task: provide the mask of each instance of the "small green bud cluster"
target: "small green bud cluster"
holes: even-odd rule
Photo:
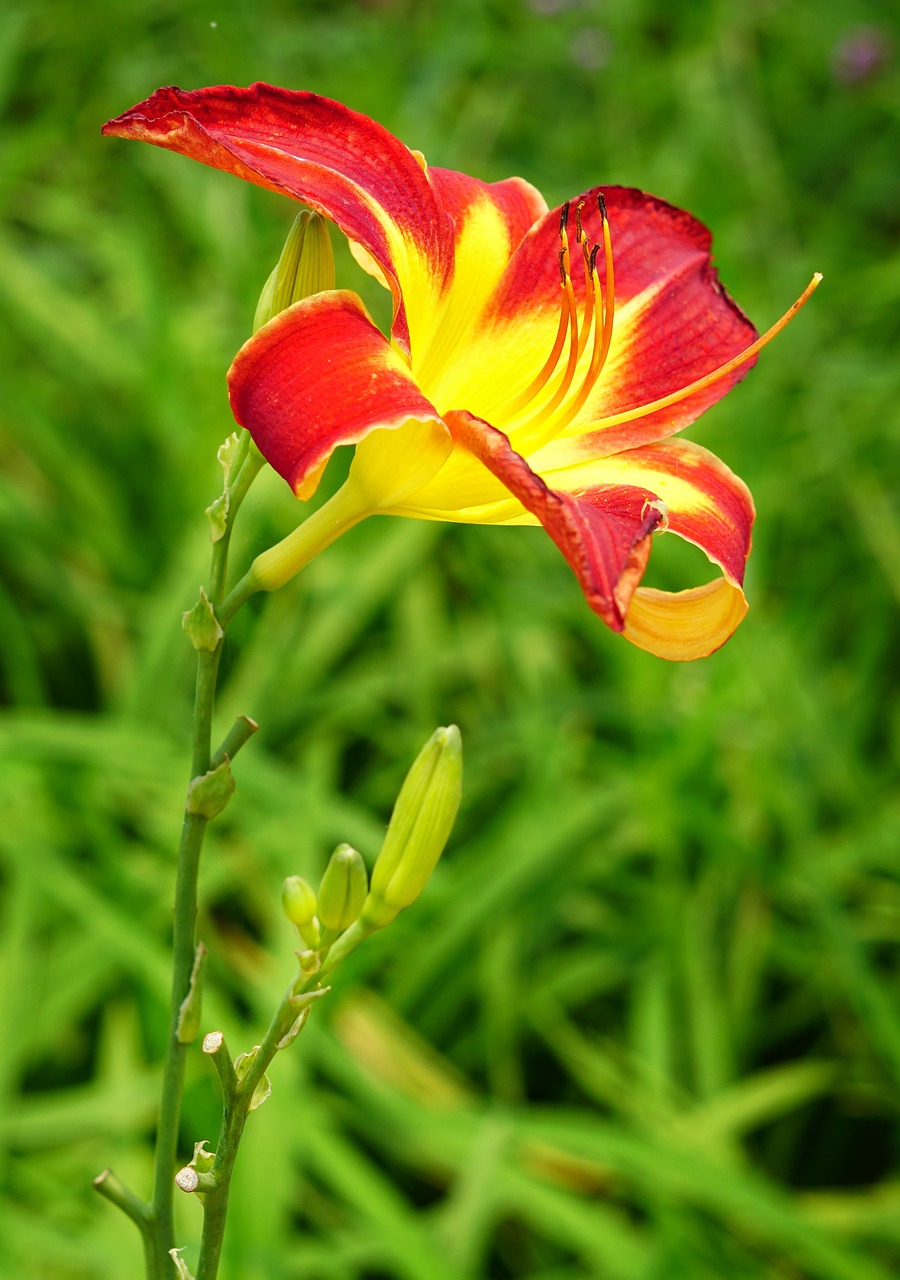
[[[301,962],[329,969],[366,935],[389,924],[403,908],[415,901],[424,889],[447,842],[459,806],[461,794],[462,752],[459,729],[454,725],[436,730],[414,761],[401,788],[369,883],[362,856],[348,844],[339,844],[328,861],[317,892],[299,875],[286,878],[282,893],[283,909],[310,951],[318,954],[301,957]]]
[[[285,880],[282,891],[282,904],[286,916],[296,927],[307,947],[315,951],[327,947],[358,919],[368,888],[368,876],[361,854],[347,843],[341,843],[332,853],[320,882],[317,893],[303,877],[291,876]]]
[[[253,328],[255,332],[282,311],[302,299],[335,288],[335,270],[332,246],[326,220],[316,213],[304,209],[297,216],[289,232],[279,260],[262,290],[254,318]]]

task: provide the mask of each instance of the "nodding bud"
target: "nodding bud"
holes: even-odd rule
[[[425,745],[409,771],[396,801],[383,845],[374,866],[369,894],[361,912],[361,920],[372,928],[382,928],[420,895],[444,849],[455,819],[461,798],[462,752],[460,732],[455,725],[437,729]]]
[[[319,945],[319,932],[316,917],[317,904],[316,895],[309,883],[300,876],[290,876],[285,879],[282,890],[282,904],[285,915],[297,928],[306,945],[314,949]]]
[[[297,216],[289,232],[279,260],[262,290],[253,323],[254,332],[286,308],[306,297],[335,288],[335,268],[330,236],[326,220],[316,213],[304,209]]]
[[[342,843],[336,848],[328,862],[319,887],[318,898],[318,918],[324,928],[340,934],[359,917],[368,889],[368,878],[364,862],[358,851],[348,844]]]

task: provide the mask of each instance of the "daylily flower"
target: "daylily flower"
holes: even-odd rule
[[[274,588],[352,523],[374,513],[477,523],[542,524],[575,572],[589,604],[607,625],[641,647],[673,660],[706,656],[729,638],[747,610],[742,583],[754,512],[747,486],[708,450],[674,436],[726,393],[749,369],[759,348],[796,312],[818,279],[763,339],[723,289],[710,262],[710,233],[692,216],[638,190],[593,187],[551,212],[537,189],[518,178],[492,183],[431,166],[374,121],[326,98],[257,84],[248,88],[164,89],[105,126],[104,133],[150,141],[306,203],[345,232],[358,262],[392,291],[394,316],[389,339],[378,330],[354,292],[328,289],[298,302],[269,321],[243,346],[228,375],[233,413],[299,497],[308,499],[336,445],[357,445],[347,484],[280,545],[259,557],[250,573],[257,588]],[[671,594],[640,586],[654,534],[665,529],[700,547],[720,573],[712,582]]]

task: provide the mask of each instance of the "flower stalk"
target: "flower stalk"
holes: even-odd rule
[[[153,1280],[175,1274],[171,1251],[175,1247],[174,1202],[178,1134],[188,1045],[179,1036],[182,1007],[191,990],[191,978],[195,962],[199,867],[209,817],[187,804],[183,820],[176,876],[173,928],[173,962],[169,1025],[155,1153],[153,1195],[149,1208],[149,1239],[154,1261]],[[252,451],[246,431],[236,438],[232,468],[226,471],[224,531],[212,543],[208,602],[214,617],[219,611],[226,579],[229,547],[234,520],[246,493],[262,465],[262,459]],[[191,786],[210,773],[213,762],[211,739],[216,687],[225,629],[213,649],[199,648],[192,733]],[[230,742],[233,750],[251,723]],[[223,750],[222,768],[228,761]]]
[[[231,436],[218,454],[225,473],[225,490],[215,505],[219,516],[210,522],[212,547],[208,590],[201,589],[199,604],[186,616],[186,630],[197,651],[190,776],[178,854],[173,913],[173,955],[169,1018],[154,1158],[153,1193],[147,1204],[107,1169],[94,1182],[96,1190],[124,1211],[138,1225],[144,1242],[147,1280],[169,1280],[179,1272],[175,1251],[174,1203],[177,1150],[187,1052],[199,1028],[205,948],[196,939],[199,867],[208,822],[226,805],[233,787],[227,763],[258,727],[247,717],[239,717],[214,756],[212,750],[212,724],[218,673],[225,631],[217,616],[223,597],[233,523],[245,495],[264,462],[245,432]],[[221,1074],[226,1068],[217,1061]]]

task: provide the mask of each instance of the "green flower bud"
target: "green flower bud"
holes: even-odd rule
[[[359,852],[346,843],[342,843],[334,851],[327,865],[319,887],[318,900],[318,916],[322,925],[335,933],[343,932],[358,918],[368,890],[368,879],[364,862]]]
[[[285,879],[282,889],[282,904],[285,915],[297,928],[306,945],[314,949],[319,945],[319,932],[316,920],[317,902],[315,892],[306,880],[298,876],[290,876]]]
[[[449,837],[461,799],[462,753],[460,732],[455,725],[437,730],[425,745],[407,775],[395,804],[384,842],[373,869],[370,891],[361,913],[362,922],[379,929],[389,923],[401,909],[415,901],[428,881]]]
[[[335,271],[332,247],[326,220],[314,212],[303,210],[297,216],[289,232],[278,263],[269,277],[261,293],[253,324],[254,332],[292,304],[310,295],[335,288]]]

